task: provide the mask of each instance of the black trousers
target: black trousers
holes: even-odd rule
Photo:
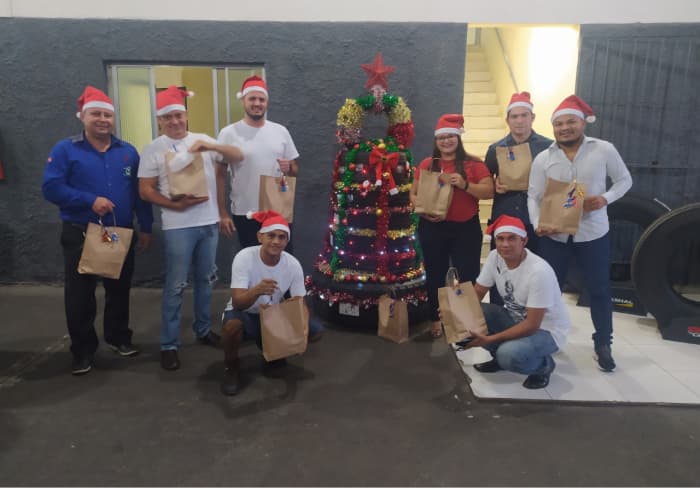
[[[257,233],[261,227],[261,223],[254,219],[249,219],[243,215],[232,215],[232,219],[236,228],[241,249],[248,247],[255,246],[259,244],[257,237]],[[291,237],[285,249],[289,254],[293,254],[293,247]],[[291,222],[289,225],[291,234],[293,228]]]
[[[94,323],[96,316],[96,301],[95,292],[98,279],[102,279],[105,291],[104,324],[104,340],[112,345],[131,344],[132,331],[129,327],[129,303],[131,282],[134,266],[134,254],[135,236],[118,280],[98,277],[94,275],[79,274],[77,270],[82,251],[86,226],[64,222],[61,237],[61,243],[64,255],[64,300],[66,319],[71,341],[71,353],[78,358],[94,355],[99,343],[95,330]]]
[[[417,232],[422,249],[426,275],[426,281],[430,311],[432,321],[439,321],[437,289],[445,286],[445,277],[451,263],[458,271],[460,282],[475,281],[480,271],[480,256],[483,236],[478,215],[469,220],[464,222],[443,221],[434,223],[420,217]]]

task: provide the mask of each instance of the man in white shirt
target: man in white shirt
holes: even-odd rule
[[[502,369],[528,375],[523,384],[528,390],[547,387],[555,363],[551,355],[564,346],[570,327],[570,320],[561,296],[554,271],[545,261],[525,247],[527,243],[527,233],[525,225],[519,218],[503,215],[487,228],[487,233],[492,233],[497,247],[491,251],[474,286],[477,295],[481,301],[492,286],[496,286],[504,301],[504,306],[488,303],[481,303],[488,329],[488,335],[474,334],[466,341],[458,344],[466,348],[482,346],[492,354],[493,360],[473,366],[482,373],[496,372]]]
[[[296,159],[299,155],[290,134],[284,126],[265,119],[268,103],[268,93],[265,81],[254,74],[245,80],[237,96],[241,100],[245,113],[243,119],[222,129],[218,137],[219,144],[239,146],[244,154],[244,159],[229,166],[231,189],[231,219],[226,209],[224,185],[227,175],[227,168],[223,166],[218,167],[217,178],[220,183],[220,191],[217,201],[221,217],[220,228],[223,234],[230,237],[236,229],[241,248],[258,245],[257,234],[259,223],[246,218],[247,213],[258,211],[260,184],[260,175],[277,176],[296,176],[298,171]],[[291,240],[287,247],[287,252],[292,253]]]
[[[221,387],[222,393],[226,395],[236,395],[240,388],[238,351],[244,334],[255,340],[258,347],[262,350],[262,340],[260,324],[260,305],[281,303],[287,294],[291,297],[304,297],[306,293],[303,270],[298,260],[284,250],[289,241],[290,233],[288,222],[280,215],[273,211],[256,212],[250,216],[260,224],[260,229],[257,234],[259,245],[245,248],[237,253],[232,263],[231,296],[223,315],[223,333],[222,342],[224,351],[226,371]],[[321,339],[323,327],[310,316],[308,338],[309,342],[315,342]],[[266,366],[276,368],[287,364],[284,359],[267,362]]]
[[[554,268],[561,288],[565,280],[572,254],[580,264],[591,302],[590,309],[595,331],[593,338],[597,362],[601,370],[608,372],[613,371],[616,365],[611,353],[612,331],[612,308],[610,284],[610,257],[609,222],[606,207],[624,195],[632,187],[632,178],[617,150],[611,143],[584,135],[586,122],[595,122],[595,117],[591,108],[577,96],[571,95],[560,104],[552,115],[553,130],[556,142],[535,158],[530,175],[528,194],[528,208],[531,221],[538,235],[542,236],[539,253]],[[576,181],[584,184],[586,193],[583,203],[583,214],[576,235],[560,234],[539,226],[540,205],[543,197],[547,178],[569,182]],[[612,186],[607,188],[607,177],[612,180]]]
[[[193,329],[199,343],[215,346],[220,342],[220,337],[211,331],[210,306],[213,284],[216,280],[216,268],[215,261],[218,239],[219,212],[216,204],[217,186],[215,165],[222,162],[231,163],[242,160],[243,155],[236,146],[217,144],[215,140],[207,135],[190,133],[187,129],[187,115],[184,98],[189,94],[173,85],[157,94],[157,121],[163,134],[144,147],[138,173],[140,197],[161,207],[165,254],[165,281],[162,295],[160,344],[161,352],[161,366],[167,370],[175,370],[181,367],[177,352],[180,345],[179,335],[182,299],[191,264],[193,273],[194,317]],[[201,154],[204,163],[203,168],[207,191],[207,195],[171,195],[168,174],[176,162],[184,168],[193,163],[194,152]],[[166,163],[166,153],[171,153],[172,159]]]

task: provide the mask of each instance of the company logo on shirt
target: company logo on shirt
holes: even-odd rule
[[[123,168],[123,172],[124,176],[129,177],[130,177],[132,173],[131,170],[131,166],[128,166]]]

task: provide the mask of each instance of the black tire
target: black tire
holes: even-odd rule
[[[608,208],[608,217],[611,224],[611,237],[615,230],[614,221],[624,221],[636,224],[644,231],[657,219],[670,211],[669,207],[657,199],[648,197],[638,193],[629,192],[621,198],[611,204]],[[577,262],[572,258],[566,284],[566,290],[584,293],[585,289],[582,272]],[[612,282],[630,282],[630,266],[628,262],[622,263],[611,263],[610,277]],[[586,298],[584,302],[588,303]]]
[[[672,286],[673,277],[672,268],[674,256],[681,245],[686,247],[690,241],[695,243],[694,249],[700,249],[697,245],[700,241],[700,203],[694,203],[676,209],[662,216],[650,225],[641,236],[635,248],[632,258],[632,279],[638,295],[646,309],[656,318],[660,328],[668,326],[674,317],[700,317],[700,303],[687,299],[675,291]],[[686,263],[686,266],[700,268],[696,263]],[[694,256],[695,261],[700,261],[700,256]]]

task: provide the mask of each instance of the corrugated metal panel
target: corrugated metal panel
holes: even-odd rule
[[[597,114],[597,123],[588,125],[587,134],[611,141],[617,147],[634,177],[633,191],[657,197],[674,207],[700,200],[700,99],[698,92],[700,77],[700,25],[696,24],[661,25],[585,25],[581,27],[581,43],[576,92],[593,107]]]

